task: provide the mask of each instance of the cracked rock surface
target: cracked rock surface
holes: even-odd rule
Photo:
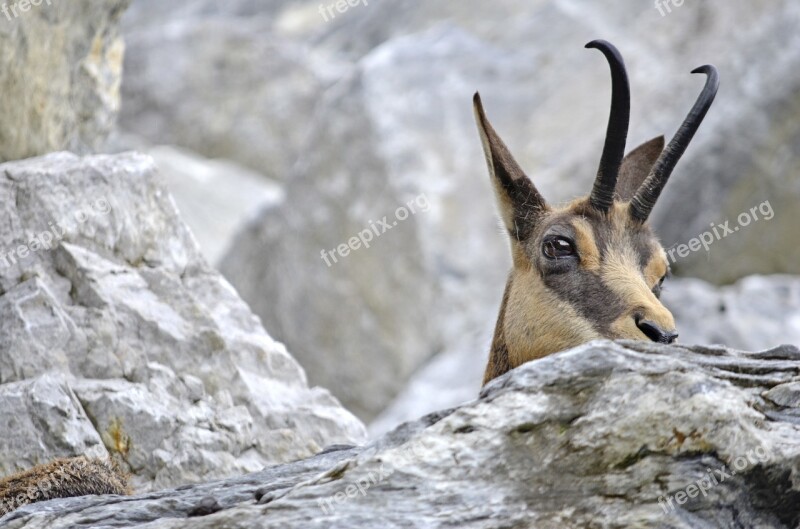
[[[60,500],[23,507],[0,521],[8,528],[148,527],[247,528],[465,527],[470,528],[713,528],[728,527],[795,528],[800,520],[800,489],[795,478],[800,461],[800,350],[789,345],[753,354],[720,347],[670,346],[645,343],[598,341],[527,364],[490,383],[476,401],[408,423],[364,447],[337,449],[305,460],[237,478],[125,498],[108,496]]]
[[[170,195],[163,189],[151,158],[137,154],[79,157],[63,152],[0,166],[0,203],[3,210],[0,236],[0,476],[62,456],[117,454],[132,472],[134,488],[145,491],[260,470],[266,466],[309,457],[329,444],[361,442],[364,438],[364,426],[324,389],[308,387],[304,372],[281,344],[273,341],[231,286],[203,260],[190,231],[182,223]]]
[[[4,120],[0,128],[0,161],[21,159],[63,149],[81,153],[93,152],[102,147],[114,127],[120,104],[120,88],[125,46],[119,30],[120,19],[132,0],[73,0],[65,3],[55,0],[39,0],[28,2],[5,2],[0,15],[0,110]]]

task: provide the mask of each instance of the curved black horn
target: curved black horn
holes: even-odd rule
[[[605,56],[609,63],[612,79],[612,102],[603,152],[598,171],[590,197],[590,203],[596,210],[607,211],[613,203],[616,183],[621,164],[624,156],[630,116],[630,91],[628,78],[623,60],[617,48],[605,40],[595,40],[589,43],[584,47],[599,49]]]
[[[631,200],[630,213],[633,218],[641,222],[646,221],[658,198],[673,170],[693,138],[715,98],[719,85],[719,77],[717,69],[712,65],[704,65],[692,71],[692,73],[702,73],[707,75],[705,86],[691,110],[673,138],[659,157],[644,182]]]

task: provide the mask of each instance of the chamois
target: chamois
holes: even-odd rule
[[[688,146],[714,100],[720,82],[715,66],[703,65],[692,72],[707,75],[704,88],[681,126],[665,149],[663,135],[646,142],[624,156],[630,115],[630,90],[625,65],[619,52],[611,43],[596,39],[585,46],[601,51],[610,65],[612,81],[612,102],[605,141],[599,167],[590,195],[560,207],[550,206],[523,171],[487,119],[478,92],[474,97],[474,111],[501,219],[509,234],[512,262],[495,329],[483,384],[522,364],[598,338],[648,340],[671,344],[678,336],[672,313],[659,301],[661,287],[669,271],[666,253],[646,222],[671,173]]]

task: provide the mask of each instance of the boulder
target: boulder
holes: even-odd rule
[[[210,158],[227,158],[276,180],[286,180],[302,149],[317,103],[326,87],[340,77],[347,65],[326,55],[315,53],[307,43],[284,38],[273,31],[273,7],[264,12],[263,2],[240,2],[177,2],[168,4],[148,2],[136,7],[124,29],[128,50],[125,61],[125,81],[122,88],[121,130],[145,137],[151,144],[168,144],[184,147]]]
[[[703,126],[673,176],[651,218],[667,246],[674,249],[674,270],[723,285],[750,274],[800,273],[800,245],[794,244],[800,213],[794,205],[800,200],[800,174],[797,154],[800,137],[797,96],[800,83],[800,36],[794,29],[800,21],[800,5],[787,0],[764,4],[745,2],[690,4],[667,1],[647,4],[629,0],[602,7],[590,0],[563,2],[512,0],[489,3],[472,0],[455,4],[413,1],[375,3],[351,10],[331,21],[316,42],[318,47],[331,47],[355,61],[407,44],[403,57],[421,58],[411,90],[401,82],[378,92],[377,105],[388,101],[402,109],[448,107],[448,114],[469,111],[460,90],[443,100],[429,85],[446,76],[475,79],[464,91],[481,89],[490,117],[545,196],[557,200],[572,199],[576,189],[585,194],[596,171],[607,117],[610,85],[607,65],[595,54],[582,49],[582,44],[599,36],[616,44],[623,54],[630,74],[633,101],[629,148],[662,133],[671,138],[699,93],[701,80],[687,74],[695,67],[709,62],[718,66],[723,84]],[[429,44],[415,36],[445,21],[481,39],[484,50],[497,50],[492,64],[454,56],[445,69],[427,76],[424,66]],[[465,141],[474,139],[471,128],[453,131],[450,144],[415,145],[417,158],[446,159],[453,150],[463,154]],[[402,137],[425,137],[427,125],[393,132]],[[450,171],[444,164],[441,173],[461,183],[471,175]],[[732,26],[748,30],[731,32]]]
[[[469,83],[464,77],[445,73],[455,58],[468,58],[475,64],[491,64],[493,52],[483,49],[478,41],[453,27],[438,32],[408,40],[366,58],[359,72],[327,93],[313,126],[306,155],[286,184],[286,201],[261,213],[234,241],[220,268],[276,336],[290,345],[313,381],[331,389],[347,408],[366,420],[375,416],[403,386],[410,375],[445,344],[480,349],[473,341],[477,315],[498,301],[503,291],[491,287],[504,281],[507,243],[498,235],[486,175],[473,170],[480,159],[478,139],[450,148],[459,132],[471,127]],[[406,98],[414,93],[425,94],[426,103],[412,106]],[[464,102],[461,111],[443,102],[450,99]],[[397,98],[379,96],[388,92],[404,95]],[[417,135],[404,134],[403,130],[419,130]],[[423,66],[431,75],[417,75]],[[277,304],[264,303],[266,299],[280,299]],[[458,172],[460,182],[447,176]],[[482,199],[483,210],[475,206]]]
[[[309,456],[329,444],[364,440],[364,426],[323,389],[308,387],[304,372],[281,344],[274,341],[227,281],[206,263],[161,181],[151,157],[134,153],[80,157],[67,153],[57,153],[38,158],[1,165],[0,202],[6,222],[0,229],[0,399],[3,403],[4,433],[0,453],[0,471],[6,474],[57,456],[113,453],[125,462],[139,491],[237,474]]]
[[[95,152],[101,148],[114,126],[119,109],[124,45],[119,30],[119,20],[131,0],[78,0],[67,2],[48,0],[5,2],[0,11],[0,94],[0,114],[3,118],[0,128],[0,161],[21,159],[59,150],[68,150],[81,153]]]
[[[181,217],[193,233],[204,256],[211,264],[215,264],[226,254],[233,239],[262,209],[279,204],[284,198],[283,188],[279,183],[236,163],[223,159],[208,159],[186,149],[166,145],[156,146],[147,146],[139,150],[152,157],[167,188],[174,198]]]
[[[744,350],[763,350],[777,345],[779,341],[800,344],[800,276],[773,275],[769,276],[752,276],[744,278],[733,285],[718,288],[701,280],[686,278],[668,282],[662,297],[675,316],[680,332],[679,341],[683,343],[702,344],[722,344]]]
[[[477,400],[404,425],[364,447],[339,447],[309,459],[237,478],[125,498],[111,496],[65,499],[25,506],[1,519],[5,528],[96,528],[99,520],[107,527],[183,528],[252,527],[278,528],[439,527],[487,528],[528,527],[583,529],[587,527],[685,529],[728,527],[786,528],[800,523],[800,488],[793,477],[800,462],[797,368],[800,350],[786,345],[761,353],[742,352],[722,347],[669,346],[646,343],[597,341],[526,364],[487,385]]]

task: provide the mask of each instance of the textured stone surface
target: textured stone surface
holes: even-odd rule
[[[91,457],[107,456],[108,452],[76,396],[62,375],[47,374],[33,379],[0,385],[0,424],[4,433],[0,438],[0,476],[5,476],[23,468],[46,462],[55,457],[63,455],[86,454]]]
[[[207,260],[213,264],[218,262],[227,252],[233,238],[246,224],[263,209],[280,203],[284,197],[283,189],[279,184],[235,163],[225,160],[206,159],[188,150],[167,146],[155,146],[142,149],[146,154],[152,156],[167,187],[174,198],[182,220],[189,226]]]
[[[640,528],[796,527],[800,519],[800,491],[793,478],[800,460],[798,407],[773,397],[784,388],[797,386],[800,349],[785,346],[762,353],[748,353],[722,348],[663,346],[641,342],[613,343],[601,340],[530,363],[490,383],[477,401],[412,422],[362,448],[346,449],[239,478],[124,499],[107,497],[61,500],[24,507],[3,519],[5,528],[112,527],[197,528],[274,527],[344,528],[363,527],[443,527]]]
[[[139,5],[126,25],[125,35],[127,47],[120,128],[142,136],[152,143],[181,145],[211,158],[228,158],[275,179],[284,180],[302,150],[317,103],[325,88],[337,79],[346,65],[314,53],[306,43],[285,39],[272,32],[274,7],[266,11],[250,2],[177,2],[173,5],[155,6]]]
[[[53,457],[108,451],[119,454],[133,472],[138,491],[233,475],[309,456],[330,443],[360,441],[364,435],[363,425],[323,389],[308,387],[304,372],[282,345],[272,340],[230,285],[204,261],[192,236],[178,216],[172,199],[159,181],[151,158],[137,154],[84,157],[60,153],[1,166],[0,196],[5,222],[0,228],[0,397],[3,402],[3,441],[12,449],[0,451],[0,470],[5,474]]]
[[[124,45],[118,29],[119,19],[131,0],[77,0],[66,2],[55,0],[42,0],[35,5],[30,2],[6,2],[0,20],[0,112],[3,118],[0,128],[0,161],[25,158],[59,150],[78,152],[93,152],[100,148],[113,127],[119,110]]]

